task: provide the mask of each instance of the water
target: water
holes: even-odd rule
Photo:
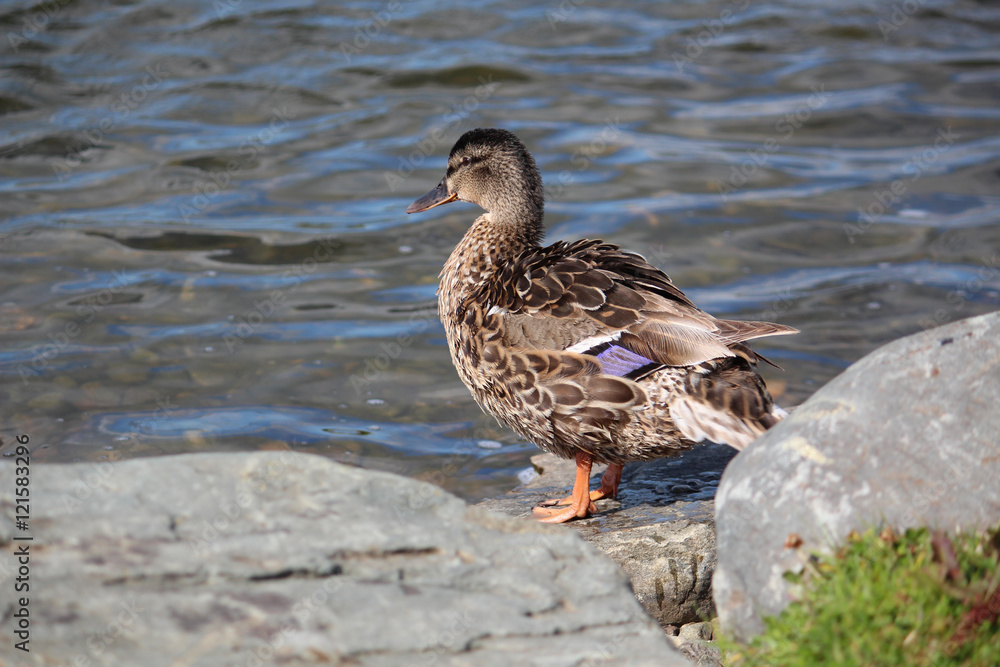
[[[477,211],[462,203],[407,217],[404,206],[440,181],[449,147],[465,129],[497,125],[517,132],[536,156],[547,185],[549,240],[600,237],[644,253],[703,307],[721,317],[775,320],[802,329],[801,335],[762,341],[757,347],[786,369],[762,371],[781,403],[794,406],[863,354],[900,335],[1000,308],[1000,10],[986,2],[834,3],[807,2],[633,3],[624,8],[590,1],[484,3],[406,2],[329,3],[217,0],[213,3],[142,0],[134,2],[6,2],[1,10],[0,251],[0,435],[8,451],[16,433],[29,433],[36,461],[94,461],[197,451],[289,448],[427,479],[474,500],[514,487],[534,449],[478,411],[451,366],[433,299],[438,270]]]

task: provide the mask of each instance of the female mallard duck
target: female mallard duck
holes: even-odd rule
[[[463,134],[451,151],[444,180],[433,190],[411,204],[406,211],[413,214],[456,200],[475,203],[486,210],[470,227],[443,267],[437,299],[455,367],[478,403],[506,425],[546,450],[577,461],[577,476],[571,497],[534,508],[549,523],[563,522],[597,512],[593,500],[616,495],[624,462],[672,456],[706,439],[742,449],[782,417],[754,367],[762,358],[742,343],[763,336],[798,333],[796,329],[776,324],[716,319],[693,304],[664,273],[637,255],[596,239],[540,246],[544,207],[542,183],[535,161],[515,135],[501,129],[476,129]],[[595,461],[609,464],[597,491],[589,492],[591,468]]]

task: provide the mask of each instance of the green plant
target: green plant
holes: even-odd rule
[[[984,533],[960,533],[951,537],[925,528],[907,530],[903,535],[871,529],[860,535],[854,532],[835,554],[813,556],[804,574],[787,577],[802,584],[802,598],[788,606],[779,616],[765,619],[766,631],[744,646],[724,637],[721,643],[727,665],[732,667],[842,665],[898,665],[938,667],[957,665],[996,667],[1000,662],[1000,526]]]

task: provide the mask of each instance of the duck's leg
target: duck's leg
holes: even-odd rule
[[[617,495],[623,469],[623,464],[617,463],[610,463],[602,477],[600,488],[590,494],[591,500],[595,500],[603,498],[616,498]]]
[[[570,506],[564,509],[560,508],[535,507],[534,512],[545,517],[538,520],[547,523],[561,523],[569,521],[575,518],[584,518],[598,511],[590,497],[589,482],[593,461],[593,456],[585,452],[578,452],[576,456],[576,477],[572,494],[568,499]]]
[[[611,463],[608,467],[602,477],[600,488],[589,493],[591,501],[598,500],[604,498],[616,498],[622,474],[623,464]],[[539,503],[537,507],[549,507],[570,505],[573,501],[573,494],[568,497],[556,500],[549,500]]]

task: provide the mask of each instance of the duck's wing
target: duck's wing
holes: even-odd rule
[[[762,336],[795,333],[794,329],[771,323],[718,320],[695,306],[663,272],[649,264],[642,257],[601,241],[585,240],[571,244],[559,243],[525,252],[496,274],[471,298],[487,306],[485,312],[496,333],[509,348],[557,350],[596,356],[609,368],[607,374],[631,376],[662,366],[689,366],[711,359],[740,356],[754,362],[760,358],[741,342]]]

